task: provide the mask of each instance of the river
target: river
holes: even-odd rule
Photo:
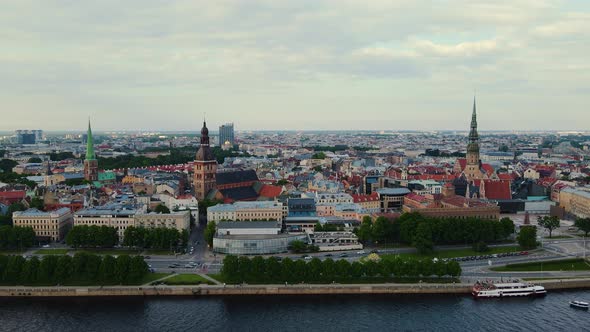
[[[45,298],[38,299],[0,298],[0,331],[236,331],[359,331],[363,330],[384,331],[579,331],[590,329],[590,313],[570,308],[567,303],[573,299],[590,300],[590,291],[572,291],[568,292],[552,292],[545,298],[482,299],[475,300],[467,296],[429,295],[313,296],[221,297],[193,298],[183,297],[135,298]]]

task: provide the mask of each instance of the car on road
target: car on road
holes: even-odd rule
[[[379,250],[375,249],[373,249],[369,252],[372,253],[379,253]]]
[[[147,259],[151,259],[151,256],[145,256],[142,258]]]
[[[346,253],[342,253],[338,256],[341,257],[348,257],[348,254]]]
[[[310,260],[313,258],[311,256],[307,255],[306,255],[302,257],[306,260]]]
[[[190,264],[186,264],[185,263],[184,268],[188,268],[188,269],[196,267],[194,265]]]
[[[325,254],[324,257],[331,257],[334,255],[329,253],[327,254]]]
[[[178,267],[175,265],[169,265],[168,268],[172,268],[173,269]]]
[[[50,248],[50,245],[48,244],[46,244],[41,247],[43,248]]]
[[[357,251],[356,253],[361,255],[367,253],[363,250],[359,250],[361,251]]]

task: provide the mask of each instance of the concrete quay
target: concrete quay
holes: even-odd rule
[[[157,296],[215,296],[282,295],[329,295],[392,294],[448,294],[465,295],[470,294],[472,285],[467,283],[449,284],[424,284],[309,284],[283,285],[226,285],[174,286],[144,286],[74,287],[0,287],[0,297],[80,297]],[[545,280],[538,282],[549,290],[581,289],[590,288],[590,278],[570,280],[566,279]]]

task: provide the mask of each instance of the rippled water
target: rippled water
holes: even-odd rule
[[[0,331],[223,331],[354,331],[363,330],[386,331],[537,331],[588,331],[590,327],[590,313],[570,308],[567,303],[573,299],[590,300],[590,291],[552,292],[545,298],[484,299],[476,300],[466,296],[345,296],[265,297],[151,298],[88,298],[42,299],[0,299]]]

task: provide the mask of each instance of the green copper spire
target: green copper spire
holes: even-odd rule
[[[96,159],[95,155],[94,148],[92,133],[91,128],[90,121],[88,122],[87,141],[87,145],[86,156],[85,160],[94,160]]]

